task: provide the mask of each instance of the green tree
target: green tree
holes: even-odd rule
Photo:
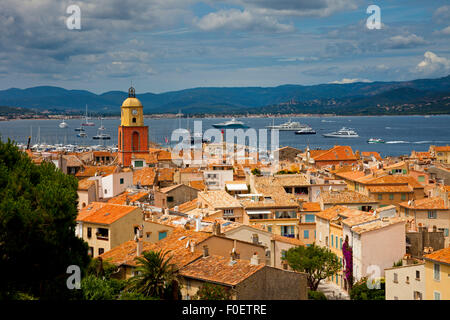
[[[146,297],[151,297],[162,298],[166,297],[165,292],[173,286],[173,282],[178,280],[176,275],[177,269],[175,265],[170,262],[172,257],[168,256],[168,251],[164,252],[160,251],[147,251],[143,252],[142,256],[136,258],[137,264],[136,270],[136,275],[129,279],[129,284],[127,287],[129,291],[143,294]]]
[[[11,141],[6,142],[0,141],[0,298],[13,298],[16,292],[21,292],[41,299],[62,298],[69,298],[75,293],[67,289],[66,282],[69,275],[65,273],[69,265],[78,265],[83,271],[90,259],[87,253],[87,244],[81,239],[75,236],[75,231],[77,212],[77,180],[73,177],[63,173],[55,167],[53,163],[45,161],[40,165],[35,165],[27,155],[19,150]]]
[[[301,246],[295,247],[290,249],[286,252],[285,259],[293,270],[306,273],[309,288],[313,291],[316,291],[319,285],[321,280],[325,279],[337,273],[342,267],[338,257],[332,252],[329,249],[317,246],[313,244],[307,247]]]
[[[94,275],[88,275],[83,278],[81,282],[82,298],[86,300],[114,300],[118,298],[121,292],[125,286],[125,282],[120,280],[114,279],[108,279],[97,277]]]
[[[198,290],[196,294],[193,297],[194,300],[230,300],[231,298],[231,293],[229,289],[222,286],[208,283],[204,283]]]
[[[379,288],[377,288],[377,284],[375,280],[372,283],[372,290],[367,284],[367,277],[361,279],[361,280],[354,284],[350,292],[350,298],[353,300],[385,300],[385,282],[384,278],[378,279]]]
[[[308,299],[311,300],[328,300],[325,295],[325,294],[319,291],[316,291],[308,290]]]

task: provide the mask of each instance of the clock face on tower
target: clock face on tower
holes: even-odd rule
[[[135,109],[133,109],[132,112],[133,115],[137,115],[138,113],[139,112]]]

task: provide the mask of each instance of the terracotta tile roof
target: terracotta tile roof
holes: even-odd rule
[[[302,212],[316,212],[321,211],[320,203],[316,202],[303,202],[302,205]]]
[[[210,233],[192,231],[177,227],[165,238],[155,243],[143,242],[143,251],[147,251],[151,250],[156,251],[162,250],[164,252],[168,252],[168,256],[172,257],[171,262],[179,268],[181,268],[202,256],[201,249],[192,253],[189,246],[186,248],[187,241],[194,241],[197,246],[203,241],[212,236]],[[136,266],[136,241],[131,240],[101,255],[104,260],[108,260],[117,265],[121,265]]]
[[[107,203],[114,204],[126,205],[127,199],[127,197],[130,202],[130,203],[141,200],[148,197],[149,193],[148,191],[143,191],[139,192],[125,192],[117,196],[110,199],[109,199]]]
[[[353,151],[350,146],[336,146],[320,154],[313,156],[312,154],[311,156],[316,162],[319,161],[340,161],[351,160],[356,161],[357,159],[353,152]]]
[[[369,192],[374,193],[410,193],[414,192],[413,188],[411,186],[407,185],[401,185],[389,186],[384,185],[380,186],[368,186],[367,188]]]
[[[449,265],[450,265],[450,247],[448,247],[434,252],[430,254],[425,255],[424,257],[426,260],[430,260],[443,263]]]
[[[179,187],[184,185],[182,184],[176,184],[171,186],[165,187],[160,189],[160,192],[165,193],[166,193],[178,188]]]
[[[390,175],[389,174],[379,177],[374,177],[370,178],[365,181],[362,180],[366,177],[358,179],[358,182],[363,182],[368,185],[376,185],[383,184],[387,185],[391,184],[395,185],[396,184],[400,185],[403,184],[408,184],[415,189],[418,188],[423,188],[424,186],[418,182],[415,178],[411,176],[397,175]]]
[[[393,218],[388,218],[387,221],[378,220],[354,227],[352,227],[352,231],[353,231],[359,234],[372,231],[381,229],[398,223],[406,223],[406,220],[400,217],[391,217]],[[346,221],[344,220],[343,224]]]
[[[110,224],[116,221],[135,210],[141,210],[136,207],[106,203],[97,202],[93,202],[86,207],[79,211],[76,221],[80,221],[101,224]]]
[[[199,200],[204,200],[208,205],[210,207],[215,209],[230,208],[238,208],[242,207],[240,202],[236,199],[223,190],[215,190],[211,191],[203,191],[198,193]]]
[[[403,202],[399,204],[402,207],[411,209],[422,210],[447,210],[450,208],[449,207],[445,205],[445,203],[443,199],[439,197],[434,197],[430,198],[426,198],[412,201],[413,202]]]
[[[288,187],[303,186],[307,186],[311,184],[307,176],[303,174],[287,174],[285,175],[280,175],[265,177],[266,176],[260,177],[256,177],[255,181],[255,185],[257,189],[263,189],[267,186],[277,186]]]
[[[78,181],[78,190],[87,190],[93,185],[95,185],[95,181],[94,180],[90,180],[87,178],[83,179]]]
[[[335,173],[336,176],[341,178],[353,181],[355,181],[355,180],[365,176],[366,174],[362,171],[345,171],[347,172],[343,172]]]
[[[342,224],[344,224],[350,227],[352,227],[360,224],[378,220],[381,218],[377,215],[376,215],[369,213],[360,213],[362,214],[356,216],[347,218],[342,221]]]
[[[375,158],[376,159],[380,161],[382,160],[382,158],[378,152],[363,152],[365,151],[361,152],[361,155],[364,157],[369,157],[374,156]]]
[[[450,146],[436,146],[435,148],[435,152],[450,152]]]
[[[151,186],[155,184],[156,182],[156,172],[154,168],[146,167],[145,167],[141,169],[135,169],[133,172],[133,184],[138,186],[139,182],[142,186]]]
[[[97,175],[98,176],[104,176],[117,172],[119,172],[119,167],[117,166],[84,166],[80,171],[76,173],[77,178],[78,177],[92,177]]]
[[[170,161],[172,160],[172,156],[171,152],[164,150],[160,150],[157,154],[157,160],[160,161]]]
[[[83,163],[77,156],[73,155],[63,155],[63,158],[66,159],[67,162],[66,163],[67,167],[82,167],[83,165]]]
[[[203,191],[205,189],[205,185],[203,180],[192,180],[194,181],[190,181],[189,184],[192,187],[198,190]]]
[[[264,267],[264,264],[252,265],[249,261],[241,260],[235,260],[236,262],[232,265],[230,265],[230,258],[213,255],[203,257],[184,267],[180,271],[180,275],[187,277],[193,278],[216,283],[223,284],[230,286],[234,286],[240,283]]]
[[[169,182],[174,180],[174,177],[175,169],[171,168],[162,168],[158,169],[158,180],[161,181],[169,181]]]
[[[344,206],[337,205],[332,207],[317,213],[316,212],[316,217],[318,217],[326,220],[330,220],[338,216],[338,214],[348,210],[348,208]]]
[[[343,190],[341,191],[325,191],[321,192],[320,196],[323,201],[323,203],[328,204],[345,204],[350,203],[348,204],[361,203],[375,203],[379,202],[373,198],[360,193],[355,191],[347,190]]]
[[[113,157],[114,155],[115,154],[110,152],[104,151],[93,151],[93,156],[96,157],[108,157],[106,156]]]
[[[178,205],[178,211],[182,213],[185,213],[190,211],[196,208],[197,208],[198,200],[198,198],[196,198],[192,200]]]
[[[294,238],[287,237],[275,234],[272,235],[272,240],[281,242],[291,244],[295,246],[303,246],[305,245],[301,240]]]

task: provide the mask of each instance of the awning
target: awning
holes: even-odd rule
[[[248,189],[247,185],[245,184],[226,184],[226,188],[230,191],[247,191]]]
[[[247,214],[251,215],[252,214],[269,214],[272,212],[268,210],[263,211],[265,210],[247,210],[247,212],[246,210]]]

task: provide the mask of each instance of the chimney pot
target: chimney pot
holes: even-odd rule
[[[203,248],[203,257],[208,257],[209,255],[209,250],[207,245],[204,245]]]

